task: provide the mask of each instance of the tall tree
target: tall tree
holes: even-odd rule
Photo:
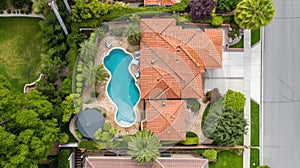
[[[138,131],[135,135],[131,137],[131,139],[128,143],[128,154],[131,155],[132,159],[136,159],[139,164],[141,164],[145,162],[154,162],[159,156],[159,149],[161,146],[160,142],[158,138],[154,133],[147,130],[143,131]]]
[[[44,10],[48,8],[49,10],[50,8],[48,6],[48,1],[46,0],[33,0],[33,8],[36,13],[43,13]]]
[[[236,22],[241,28],[248,29],[257,29],[261,27],[261,26],[265,26],[269,24],[272,20],[275,14],[275,8],[274,3],[270,0],[244,0],[237,4],[237,7],[235,11],[234,18]]]
[[[190,13],[194,21],[204,20],[207,19],[211,19],[212,17],[212,12],[215,7],[216,9],[216,2],[213,0],[191,0],[189,5],[190,9]]]
[[[72,115],[72,114],[76,114],[80,111],[82,102],[82,100],[79,94],[70,94],[70,95],[66,97],[64,101],[62,102],[61,107],[63,112],[62,121],[63,123],[68,122]]]
[[[234,146],[239,139],[246,133],[246,128],[247,123],[243,116],[243,114],[234,112],[231,108],[226,108],[220,113],[212,110],[211,109],[209,113],[213,113],[213,115],[208,114],[205,124],[203,128],[203,132],[205,136],[213,140],[214,145],[225,146]]]
[[[53,109],[51,103],[46,100],[38,91],[31,91],[30,94],[23,94],[14,92],[6,78],[0,75],[0,141],[0,167],[37,167],[37,165],[41,160],[45,159],[55,140],[57,140],[57,135],[58,129],[56,120],[52,118]]]

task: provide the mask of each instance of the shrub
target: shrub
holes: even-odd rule
[[[99,94],[99,93],[94,91],[92,92],[91,92],[90,96],[93,98],[98,98]]]
[[[58,157],[58,168],[65,168],[70,167],[68,157],[69,159],[70,154],[72,153],[72,149],[61,149],[59,152],[57,159]]]
[[[77,74],[76,77],[76,81],[80,81],[80,83],[83,79],[83,75],[81,74]]]
[[[122,36],[123,32],[123,28],[119,27],[120,28],[115,28],[113,31],[113,35],[118,36],[118,37]]]
[[[82,91],[82,88],[76,88],[76,92],[79,93],[83,92]]]
[[[104,31],[106,34],[109,30],[109,26],[107,25],[102,25],[100,28],[104,30]]]
[[[111,128],[111,123],[107,122],[105,122],[103,126],[103,131],[109,131]]]
[[[0,9],[5,9],[7,4],[7,0],[1,0],[0,3]]]
[[[203,155],[203,157],[207,158],[209,162],[215,161],[217,158],[217,151],[213,149],[207,149],[209,150],[205,150],[202,155]]]
[[[98,148],[96,142],[95,142],[92,140],[83,140],[79,142],[78,146],[79,148],[83,148],[87,150],[92,150],[90,151],[98,150]]]
[[[82,139],[82,137],[81,133],[77,130],[75,132],[78,138],[81,139]]]
[[[82,88],[83,84],[82,82],[76,82],[76,86],[79,88]]]
[[[26,12],[22,9],[21,11],[20,9],[20,13],[23,14]]]
[[[208,100],[209,101],[212,103],[216,101],[220,98],[221,98],[221,95],[218,89],[219,88],[214,88],[214,89],[207,92],[206,91],[205,98],[204,100],[203,100],[205,104]]]
[[[29,15],[30,13],[27,9],[25,12],[26,15]]]
[[[3,14],[3,10],[0,10],[0,14]]]
[[[107,117],[107,113],[103,112],[105,113],[102,113],[103,117],[106,118]]]
[[[246,100],[243,94],[239,92],[236,92],[232,90],[228,90],[225,96],[224,103],[225,107],[231,108],[234,110],[232,111],[239,112],[243,112],[245,104],[245,100]]]
[[[7,10],[7,13],[10,14],[11,14],[11,10]]]
[[[211,26],[214,27],[218,27],[222,25],[223,21],[223,20],[222,16],[214,16],[212,19]]]
[[[202,155],[204,151],[205,150],[199,149],[192,149],[192,152],[196,153],[194,154]]]
[[[59,138],[59,143],[62,144],[66,144],[69,140],[69,135],[65,133],[60,133]]]

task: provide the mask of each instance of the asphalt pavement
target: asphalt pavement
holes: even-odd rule
[[[261,139],[261,163],[269,165],[272,168],[300,168],[300,9],[300,0],[273,0],[276,6],[276,10],[277,12],[274,21],[268,26],[264,30],[262,61],[262,72],[263,76],[262,81],[262,94]]]

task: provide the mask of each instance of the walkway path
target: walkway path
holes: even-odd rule
[[[244,117],[248,122],[247,130],[248,130],[247,134],[244,137],[244,145],[246,146],[250,146],[251,134],[250,136],[251,130],[251,108],[250,104],[251,88],[251,31],[249,30],[244,30],[244,79],[243,92],[246,99],[246,101],[244,109]],[[243,160],[243,168],[250,168],[250,148],[246,148],[244,149]]]
[[[28,14],[28,15],[24,13],[25,14],[21,14],[20,11],[17,15],[17,13],[14,13],[8,14],[6,10],[4,10],[2,15],[1,13],[0,16],[1,17],[27,17],[40,18],[45,19],[45,17],[43,15],[39,14]]]
[[[75,115],[72,119],[69,124],[69,129],[70,131],[77,140],[79,143],[81,140],[77,135],[75,129],[75,123],[78,117],[78,115]]]
[[[203,103],[202,100],[199,100],[199,102],[201,106],[199,110],[199,112],[192,112],[190,111],[189,117],[187,125],[187,131],[190,131],[196,133],[200,139],[199,143],[203,142],[208,139],[203,135],[201,128],[202,118],[202,117],[205,110],[208,104],[209,103]]]

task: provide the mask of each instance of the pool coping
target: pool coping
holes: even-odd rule
[[[135,124],[136,124],[138,116],[137,117],[137,113],[138,109],[137,106],[139,103],[141,99],[141,91],[139,85],[137,84],[137,80],[136,78],[130,69],[130,68],[132,64],[133,59],[134,61],[134,56],[129,52],[125,49],[121,47],[113,47],[108,51],[102,59],[102,61],[101,61],[104,66],[103,66],[105,70],[109,73],[110,76],[108,81],[106,85],[106,90],[105,92],[107,96],[113,105],[115,105],[116,109],[114,116],[114,119],[117,124],[118,125],[122,127],[127,128],[133,126]],[[134,79],[135,80],[135,84],[139,91],[139,98],[135,105],[133,106],[133,110],[135,117],[135,119],[133,123],[128,125],[123,125],[117,121],[116,117],[117,115],[118,110],[118,106],[114,103],[108,93],[107,89],[110,82],[112,78],[112,74],[111,73],[106,67],[104,63],[104,59],[109,55],[112,50],[114,50],[115,49],[119,49],[123,51],[124,51],[124,53],[131,56],[132,58],[132,59],[128,67],[128,70],[131,75]]]

